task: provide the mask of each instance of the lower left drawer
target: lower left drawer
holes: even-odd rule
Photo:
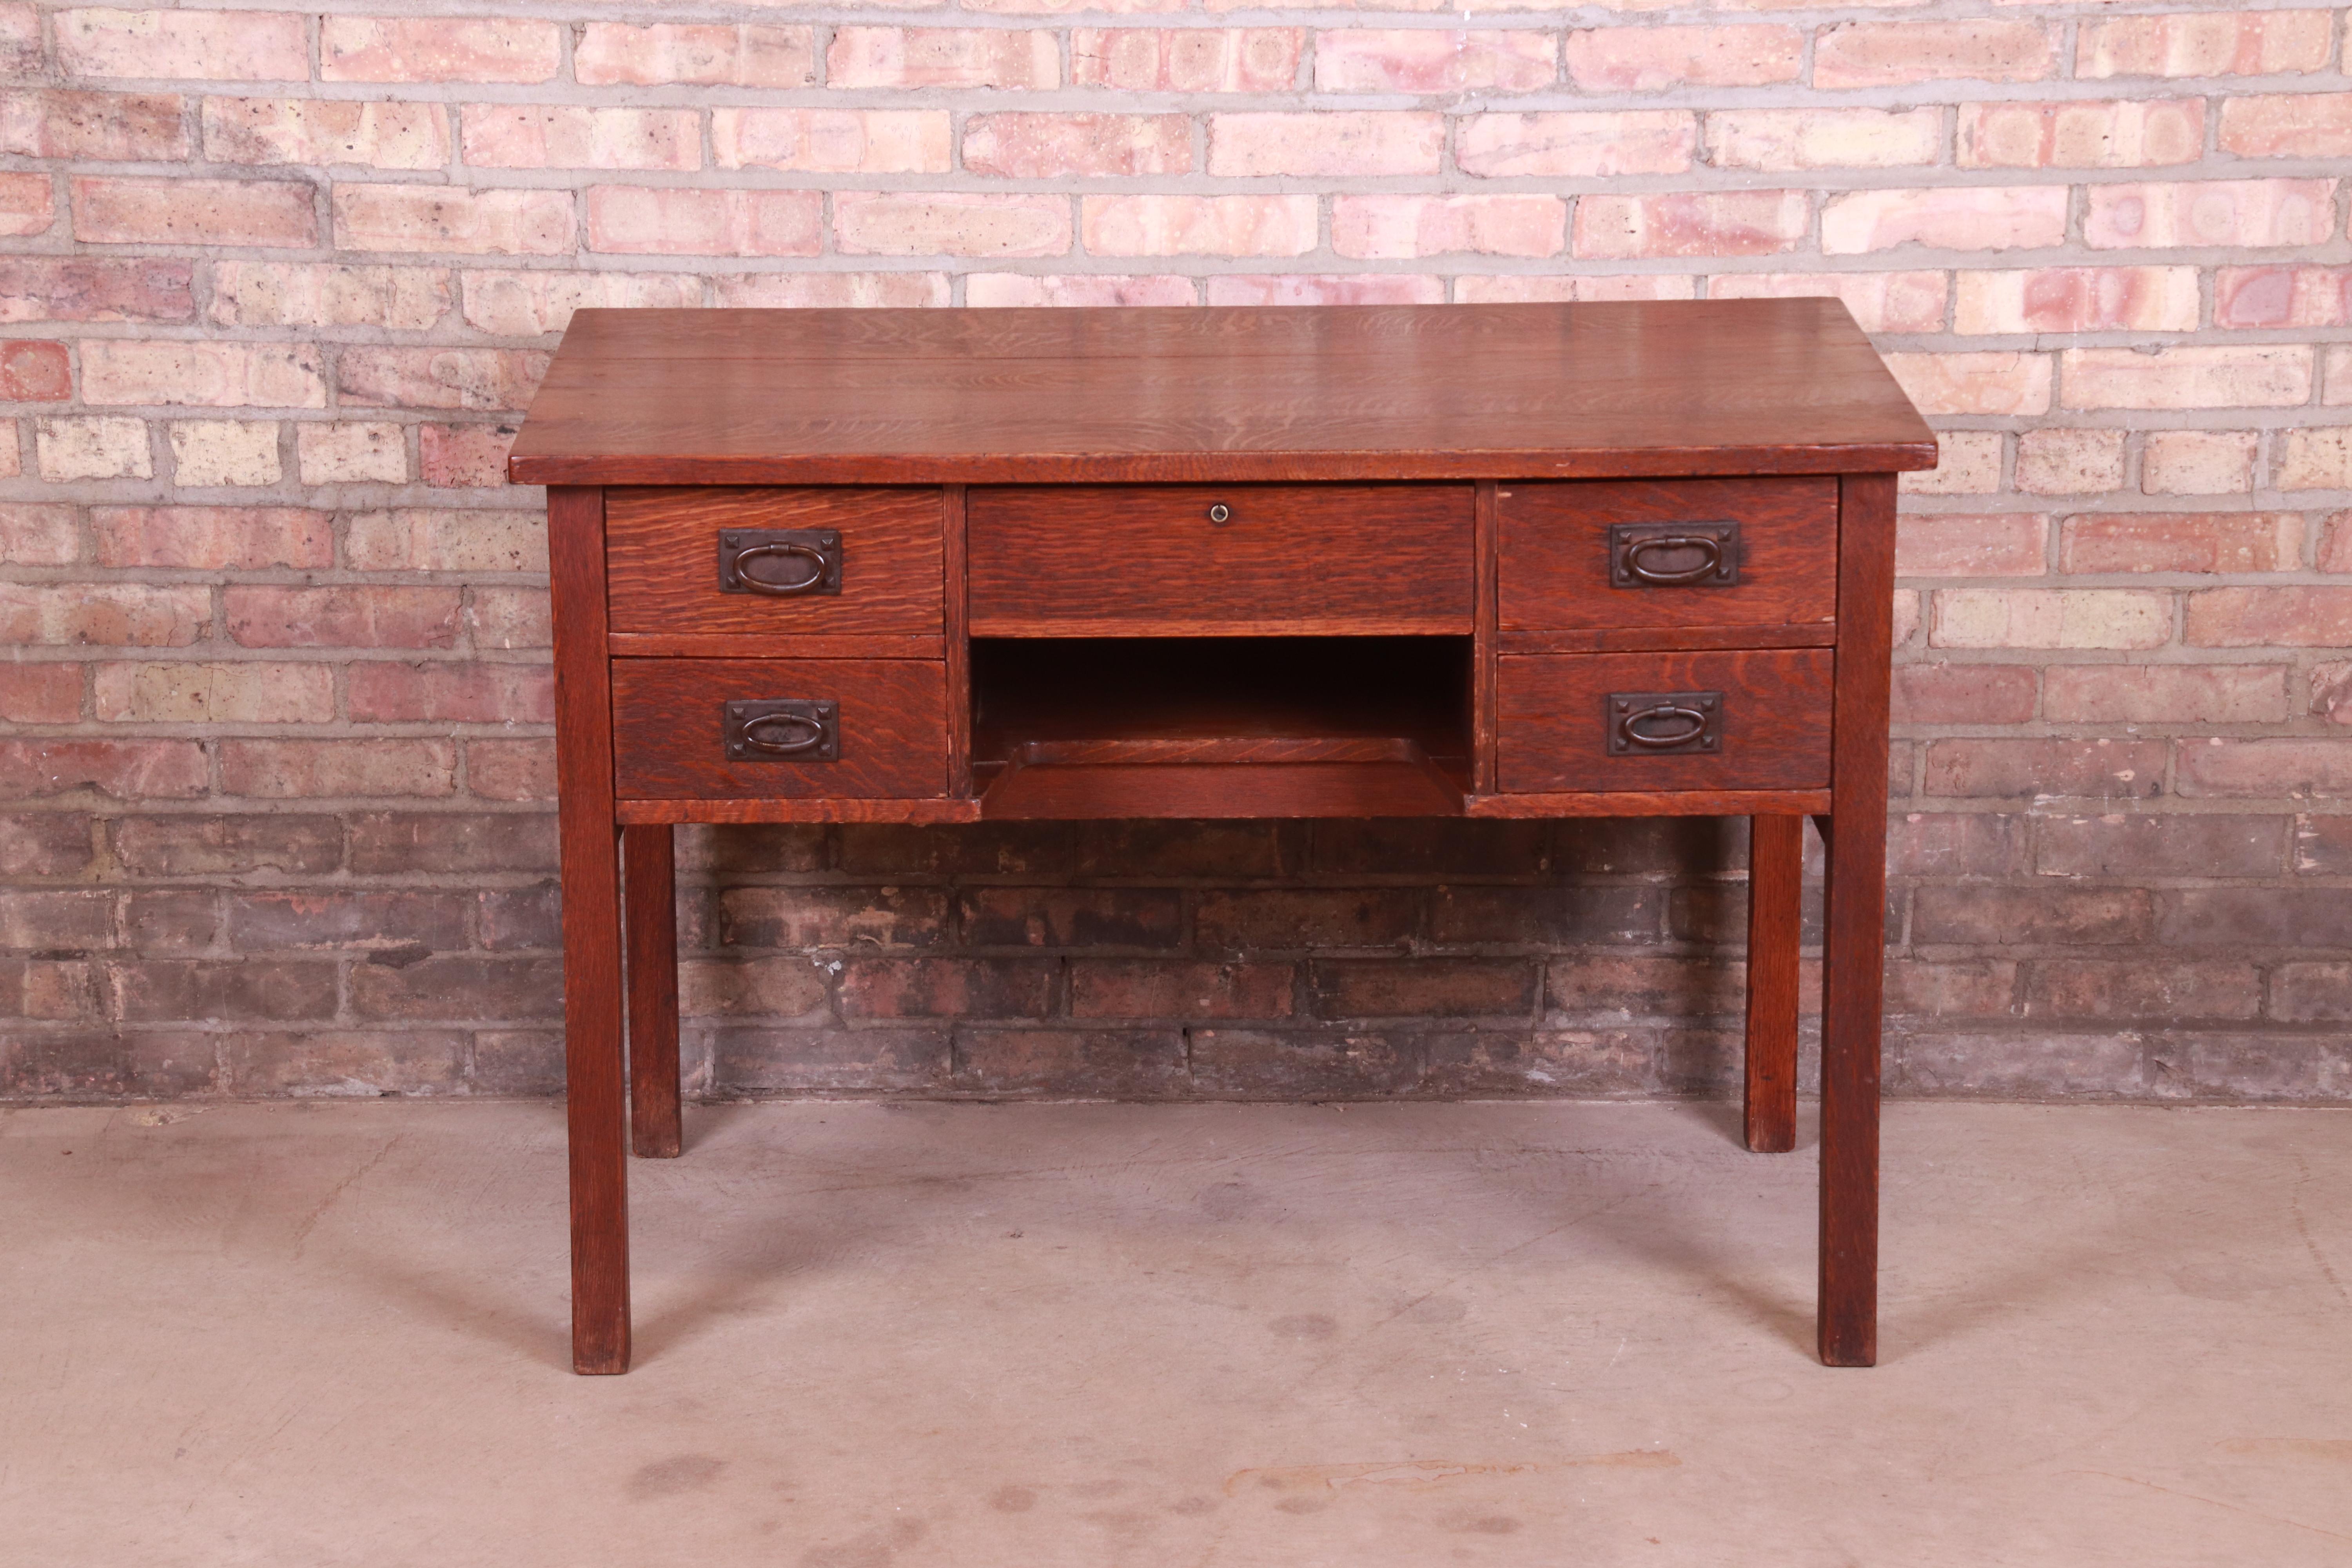
[[[805,798],[917,799],[944,796],[948,784],[946,667],[935,661],[832,659],[619,659],[612,661],[615,786],[619,798]]]

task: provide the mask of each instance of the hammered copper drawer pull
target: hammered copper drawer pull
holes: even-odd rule
[[[725,753],[730,760],[836,761],[839,755],[838,702],[828,700],[730,700],[724,707],[723,728]]]
[[[1721,691],[1665,693],[1611,693],[1607,700],[1608,750],[1610,755],[1664,755],[1719,751],[1721,742],[1722,695]]]
[[[768,531],[724,530],[718,535],[720,591],[784,597],[841,593],[842,559],[841,536],[837,531]],[[789,563],[799,574],[789,576],[755,575],[754,564],[770,560]]]
[[[1732,521],[1682,524],[1616,524],[1610,529],[1611,580],[1613,587],[1734,586],[1738,584],[1740,552],[1738,523]],[[1665,564],[1669,559],[1696,552],[1696,563]]]

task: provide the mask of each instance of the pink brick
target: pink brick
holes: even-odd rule
[[[2035,705],[2035,669],[2027,666],[1937,663],[1898,664],[1893,671],[1890,714],[1895,724],[2009,724],[2031,721]]]
[[[2252,491],[2260,435],[2255,431],[2161,430],[2147,432],[2142,450],[2142,491],[2148,494],[2219,494]]]
[[[202,638],[211,623],[210,591],[201,584],[155,585],[133,583],[50,583],[32,584],[0,583],[0,641],[15,644],[53,646],[185,647]]]
[[[1260,276],[1220,274],[1206,280],[1207,302],[1213,306],[1299,306],[1442,303],[1444,299],[1444,281],[1437,277],[1404,274],[1339,275],[1279,274]]]
[[[504,485],[508,454],[519,431],[519,426],[509,424],[425,425],[418,427],[420,466],[425,484],[439,488],[495,488]]]
[[[1329,111],[1297,113],[1277,111],[1217,114],[1210,117],[1208,173],[1223,176],[1286,175],[1353,177],[1385,175],[1434,175],[1438,171],[1445,131],[1443,117],[1419,111]]]
[[[82,343],[83,399],[91,405],[163,405],[320,408],[326,405],[326,386],[321,352],[312,344],[184,341],[91,340]]]
[[[775,88],[800,88],[814,81],[814,30],[806,26],[732,26],[721,24],[660,24],[644,26],[592,22],[586,26],[574,54],[574,77],[583,85],[693,84]]]
[[[1959,106],[1957,163],[1963,168],[2018,167],[2111,168],[2195,163],[2203,153],[2205,119],[2202,99],[2145,101],[2116,100],[2045,103],[1977,103]]]
[[[0,502],[0,563],[32,565],[71,564],[80,558],[74,508],[66,505],[29,503]]]
[[[1468,116],[1457,122],[1456,162],[1464,173],[1480,177],[1541,176],[1595,178],[1629,174],[1681,173],[1689,167],[1696,142],[1696,119],[1686,111],[1487,113]]]
[[[2039,576],[2046,570],[2045,552],[2049,521],[2039,513],[1977,514],[1904,514],[1897,526],[1896,574],[1902,577]]]
[[[558,256],[571,252],[574,242],[573,207],[570,192],[524,189],[468,189],[446,185],[341,184],[334,191],[333,212],[338,244],[346,250]]]
[[[1822,29],[1816,41],[1812,81],[1816,89],[1900,85],[1943,79],[1972,79],[2013,82],[2046,79],[2057,74],[2058,32],[2038,23],[1980,18],[1957,21],[1853,22]]]
[[[355,514],[346,524],[344,549],[345,564],[359,572],[542,573],[548,568],[544,516],[539,510],[410,508]]]
[[[1935,469],[1902,474],[1900,487],[1904,495],[1981,495],[2000,489],[2004,438],[2000,431],[1948,430],[1938,432],[1939,459]]]
[[[544,588],[522,589],[488,588],[478,585],[470,589],[464,618],[475,648],[507,649],[551,647],[552,638],[549,597]]]
[[[2352,403],[2352,347],[2339,343],[2328,346],[2325,351],[2323,405],[2340,406]]]
[[[1683,193],[1651,195],[1584,195],[1579,199],[1573,220],[1573,251],[1578,258],[1612,259],[1651,257],[1769,255],[1796,249],[1807,237],[1808,198],[1802,191],[1766,191]]]
[[[0,478],[17,478],[22,472],[22,452],[19,435],[20,426],[16,420],[0,421]]]
[[[26,663],[13,662],[0,666],[0,721],[20,724],[71,724],[80,720],[83,665],[60,662]]]
[[[722,307],[803,309],[883,308],[940,308],[950,304],[950,288],[947,274],[938,272],[851,272],[764,273],[715,279],[716,302]]]
[[[86,789],[121,800],[185,798],[205,795],[208,784],[204,746],[194,741],[91,741],[58,739],[0,741],[0,797],[39,798]]]
[[[2330,50],[2334,15],[2326,9],[2283,10],[2134,16],[2084,21],[2078,41],[2076,75],[2087,79],[2124,76],[2192,77],[2273,74],[2324,70]]]
[[[331,82],[542,82],[555,77],[561,61],[560,29],[553,22],[521,18],[415,16],[352,16],[330,15],[320,24],[320,79]]]
[[[317,100],[210,98],[205,100],[202,116],[206,156],[215,162],[243,163],[360,164],[397,169],[441,169],[448,161],[445,112],[440,105]]]
[[[2104,331],[2192,331],[2197,329],[2200,302],[2197,269],[2191,268],[2051,268],[2042,269],[1958,273],[1954,330],[1966,335]]]
[[[180,259],[42,257],[0,257],[0,321],[143,321],[186,322],[194,318],[193,263]]]
[[[412,663],[383,660],[353,662],[346,679],[350,719],[359,722],[549,723],[553,721],[552,669],[546,665],[481,661]]]
[[[53,182],[47,174],[26,173],[0,173],[0,237],[24,237],[44,234],[53,226],[56,216]]]
[[[1004,177],[1042,179],[1186,174],[1192,169],[1191,120],[1181,114],[1141,115],[1076,113],[1003,113],[973,116],[965,122],[962,163],[969,173]]]
[[[2043,427],[2024,432],[2020,437],[2014,482],[2016,489],[2032,494],[2056,495],[2084,494],[2120,489],[2125,481],[2126,432],[2119,429]]]
[[[771,108],[722,108],[713,112],[711,132],[716,167],[726,169],[756,167],[801,172],[862,174],[940,174],[951,168],[951,116],[944,110],[835,110]]]
[[[318,569],[333,565],[332,521],[329,513],[295,508],[96,507],[90,514],[100,565],[122,568],[155,567],[202,570]]]
[[[1587,92],[1653,91],[1688,86],[1751,86],[1796,80],[1801,73],[1803,36],[1798,28],[1782,26],[1744,25],[1704,27],[1633,26],[1572,31],[1566,39],[1565,60],[1569,79]]]
[[[1864,331],[1912,333],[1942,330],[1948,293],[1946,275],[1938,271],[1856,273],[1725,274],[1709,279],[1707,293],[1713,299],[1828,297],[1843,300]]]
[[[255,181],[85,177],[70,181],[76,237],[89,243],[311,247],[319,241],[312,187],[303,184]]]
[[[2053,365],[2049,356],[2023,352],[1960,353],[1897,353],[1886,355],[1888,368],[1923,413],[2029,416],[2047,413],[2051,404]]]
[[[465,163],[477,167],[693,170],[700,166],[700,121],[694,110],[534,105],[469,105],[462,111],[461,136]]]
[[[1915,245],[1932,249],[1988,250],[2049,247],[2064,242],[2069,193],[2063,185],[1876,190],[1843,193],[1828,198],[1822,213],[1822,244],[1824,254],[1861,254]]]
[[[1072,228],[1068,199],[1057,195],[998,195],[961,193],[843,193],[835,195],[835,243],[841,253],[855,255],[947,255],[1000,257],[1041,257],[1066,255],[1071,247]]]
[[[1060,86],[1059,49],[1055,36],[1049,31],[845,26],[835,28],[826,57],[827,86],[838,89],[954,87],[1034,90]]]
[[[522,410],[543,376],[550,356],[545,353],[472,348],[419,348],[348,345],[338,361],[338,392],[342,403],[357,405],[508,412]]]
[[[41,74],[45,66],[41,29],[42,13],[30,4],[14,3],[0,5],[0,76],[11,79],[31,79]]]
[[[466,321],[478,330],[501,336],[535,336],[563,331],[575,310],[585,308],[691,308],[703,303],[700,279],[675,273],[640,274],[534,269],[468,271],[463,274]]]
[[[2194,666],[2058,665],[2044,671],[2044,717],[2057,723],[2275,723],[2289,718],[2284,671],[2273,666],[2198,665]]]
[[[2334,181],[2280,179],[2090,185],[2084,230],[2084,243],[2095,248],[2192,247],[2288,247],[2324,244],[2334,236]]]
[[[1455,297],[1459,302],[1579,302],[1640,300],[1685,300],[1696,298],[1696,278],[1687,274],[1621,274],[1566,276],[1463,276],[1455,281]]]
[[[1911,110],[1843,109],[1764,110],[1712,110],[1705,119],[1709,162],[1716,166],[1780,172],[1839,167],[1891,167],[1934,163],[1941,153],[1942,111],[1932,108]]]
[[[1314,249],[1318,242],[1317,204],[1313,195],[1124,195],[1085,197],[1080,207],[1084,248],[1095,256],[1297,256]]]
[[[2188,797],[2309,797],[2332,801],[2352,795],[2352,745],[2341,740],[2278,738],[2177,742],[2179,792]]]
[[[59,65],[68,77],[307,81],[310,70],[303,17],[299,15],[236,10],[171,9],[148,11],[94,8],[54,12]]]
[[[822,251],[823,203],[820,192],[687,189],[604,184],[588,190],[588,247],[606,253],[700,256],[814,256]]]
[[[46,340],[0,341],[0,403],[55,403],[69,399],[72,390],[70,359],[65,343]]]
[[[1189,306],[1198,302],[1197,283],[1191,278],[1168,275],[1029,275],[1007,273],[980,273],[967,277],[965,304],[974,307]]]
[[[2071,408],[2192,409],[2242,406],[2289,406],[2307,402],[2313,384],[2312,350],[2305,345],[2266,345],[2238,347],[2166,347],[2147,353],[2130,349],[2079,349],[2066,351],[2061,359],[2064,405]]]
[[[2042,589],[2006,587],[1943,589],[1935,593],[1929,646],[1942,648],[2147,649],[2163,646],[2171,638],[2173,596],[2166,593],[2103,589]]]
[[[221,785],[228,795],[268,799],[357,797],[440,797],[456,793],[456,744],[443,740],[231,740],[219,742]]]
[[[1314,85],[1320,91],[1347,93],[1495,91],[1528,91],[1549,86],[1556,80],[1558,47],[1551,34],[1544,31],[1349,28],[1316,34]]]
[[[2215,324],[2225,328],[2267,328],[2352,325],[2352,268],[2315,266],[2223,267],[2217,271],[2215,284]]]
[[[551,801],[557,798],[557,773],[552,741],[495,741],[477,739],[466,743],[467,792],[480,798],[510,801]]]
[[[1071,13],[1107,12],[1118,14],[1178,12],[1187,9],[1185,0],[964,0],[963,9],[978,13],[1020,15],[1063,15]],[[893,8],[916,9],[927,5],[930,0],[883,0]]]
[[[334,721],[333,668],[327,664],[252,660],[205,663],[143,660],[108,663],[97,667],[92,696],[93,716],[105,722],[239,723],[316,723]]]
[[[1336,196],[1333,203],[1332,244],[1339,255],[1364,258],[1405,258],[1457,252],[1524,257],[1557,256],[1565,246],[1567,205],[1558,196],[1528,195],[1454,196],[1369,195]]]
[[[1079,28],[1070,34],[1072,85],[1130,90],[1200,93],[1284,91],[1295,86],[1306,36],[1301,28],[1156,30]]]
[[[439,323],[453,303],[449,272],[440,268],[226,261],[214,263],[211,320],[222,325],[306,327],[367,326],[419,331]]]
[[[183,120],[183,100],[179,95],[49,90],[0,93],[0,151],[30,157],[96,161],[178,161],[190,156],[190,142]]]
[[[2222,100],[2218,141],[2222,151],[2244,156],[2341,159],[2352,154],[2352,92],[2255,95]]]
[[[2305,525],[2301,514],[2282,512],[2153,512],[2075,515],[2061,521],[2060,570],[2078,574],[2153,572],[2211,574],[2293,571],[2300,564]]]
[[[224,591],[228,637],[239,646],[250,647],[358,647],[446,648],[455,646],[461,594],[457,588],[376,586],[303,587],[231,585]]]
[[[2337,512],[2326,520],[2323,535],[2317,552],[2317,570],[2327,573],[2352,573],[2352,510]]]
[[[2184,642],[2190,647],[2300,647],[2337,649],[2352,645],[2352,588],[2333,586],[2258,587],[2210,588],[2187,595]]]
[[[2352,425],[2288,431],[2284,452],[2278,457],[2276,485],[2281,489],[2352,489]]]

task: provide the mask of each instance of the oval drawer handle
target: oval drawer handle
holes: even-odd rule
[[[1617,721],[1617,735],[1625,745],[1644,750],[1656,750],[1684,746],[1704,736],[1711,716],[1697,709],[1678,704],[1663,702],[1646,709],[1627,713]],[[1664,731],[1645,731],[1638,726],[1648,721],[1679,721],[1681,727]]]
[[[1656,585],[1679,585],[1700,582],[1719,573],[1724,563],[1724,542],[1717,537],[1693,534],[1654,537],[1630,542],[1623,546],[1622,564],[1625,574],[1643,584]],[[1649,552],[1697,548],[1703,554],[1700,564],[1667,572],[1643,565],[1643,557]]]
[[[723,753],[734,761],[786,760],[831,762],[839,760],[839,703],[833,700],[778,699],[730,701],[723,706]]]
[[[814,750],[824,744],[825,726],[815,717],[795,713],[777,712],[754,716],[741,721],[737,736],[746,748],[772,755],[799,755]],[[757,731],[767,726],[796,727],[804,731],[797,739],[775,740],[766,739]]]
[[[824,584],[831,564],[824,552],[816,546],[796,542],[757,543],[740,550],[731,559],[732,576],[749,592],[774,596],[793,596],[816,591]],[[766,557],[798,557],[809,563],[811,569],[807,576],[795,581],[781,582],[754,576],[747,568],[753,560]]]

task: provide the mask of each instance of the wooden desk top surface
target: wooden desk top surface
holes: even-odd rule
[[[1791,299],[1684,302],[1214,309],[860,310],[586,310],[576,313],[511,454],[515,481],[560,484],[1272,481],[1883,471],[1933,467],[1936,439],[1840,301]]]

